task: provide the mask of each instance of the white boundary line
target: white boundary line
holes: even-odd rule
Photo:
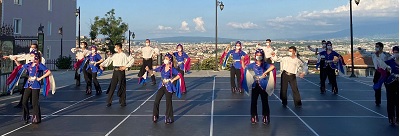
[[[363,84],[367,86],[373,87],[373,85],[368,84],[362,81],[356,80],[343,76],[340,76],[346,79],[350,80]],[[386,88],[382,87],[382,89],[385,93],[386,92]],[[372,87],[371,90],[373,90]]]
[[[150,114],[146,115],[131,115],[107,114],[97,114],[88,115],[86,114],[82,115],[76,114],[72,114],[70,115],[43,115],[41,116],[50,117],[127,117],[125,116],[134,117],[149,117],[154,116]],[[385,117],[377,116],[298,116],[299,117],[306,118],[383,118]],[[173,116],[188,117],[211,117],[211,115],[207,115],[201,114],[199,115],[175,115]],[[219,117],[250,117],[250,115],[214,115],[212,116]],[[296,118],[298,117],[297,116],[285,116],[277,115],[273,115],[270,117],[283,118]],[[0,117],[17,117],[22,115],[0,115]]]
[[[211,117],[210,121],[211,119],[210,124],[210,136],[213,136],[213,124],[214,110],[214,100],[215,88],[215,84],[216,78],[214,75],[214,81],[213,85],[212,98],[211,113]]]
[[[317,136],[319,136],[319,134],[317,132],[316,133],[312,127],[311,127],[299,116],[290,108],[286,106],[286,108],[290,110],[303,124]],[[273,94],[277,99],[281,100],[275,93]]]
[[[120,122],[105,135],[106,136],[108,136],[116,129],[124,122],[129,118],[131,114],[135,112],[140,108],[142,107],[140,106],[142,106],[151,98],[159,91],[155,91],[150,97],[148,97],[146,101],[145,101],[134,110],[128,115]]]
[[[303,100],[301,101],[314,102],[346,102],[350,100],[342,99],[344,100]],[[251,99],[215,99],[214,101],[226,102],[233,101],[251,101]],[[208,102],[213,100],[171,100],[174,102]],[[77,101],[57,101],[48,100],[44,101],[41,101],[41,103],[54,103],[58,102],[63,103],[70,103],[79,102]],[[100,100],[102,101],[84,101],[81,103],[104,103],[104,100]],[[352,101],[358,101],[367,102],[376,101],[374,100],[354,100]],[[130,102],[145,101],[147,100],[127,100],[125,101]],[[269,102],[282,102],[279,100],[269,100]],[[117,102],[119,100],[113,100],[113,102]],[[156,100],[148,100],[148,102],[154,101]],[[162,100],[160,101],[164,102],[167,100]],[[286,100],[289,101],[294,101],[292,100]],[[385,101],[387,100],[383,100],[381,101]]]
[[[377,112],[373,111],[373,110],[366,107],[350,99],[348,99],[348,98],[341,95],[337,94],[338,96],[351,102],[355,104],[368,110],[385,118],[387,118],[387,117]],[[319,87],[320,87],[320,86],[304,78],[302,79],[305,80]]]

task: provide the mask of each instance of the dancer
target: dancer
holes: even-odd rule
[[[183,50],[183,45],[179,44],[178,44],[176,48],[177,50],[178,51],[170,54],[173,55],[176,59],[177,63],[176,67],[179,72],[181,73],[183,79],[184,77],[184,73],[189,71],[190,69],[190,58]],[[187,92],[185,91],[183,92],[181,93],[184,94]],[[185,87],[186,89],[186,86]]]
[[[159,117],[159,108],[160,102],[164,94],[166,95],[166,103],[165,122],[166,124],[170,124],[174,122],[173,110],[172,101],[172,93],[176,93],[177,97],[180,98],[181,92],[185,92],[184,83],[182,74],[178,72],[178,70],[174,68],[172,64],[173,60],[173,56],[169,54],[166,54],[164,58],[164,64],[154,69],[155,72],[160,72],[161,74],[162,82],[160,82],[158,88],[154,103],[153,112],[153,116],[152,120],[156,123]],[[175,87],[172,83],[177,80],[177,83]]]
[[[265,55],[263,50],[261,49],[257,49],[255,53],[255,59],[256,59],[255,63],[248,64],[246,67],[244,63],[243,62],[242,67],[245,68],[245,75],[244,80],[242,85],[246,92],[247,92],[251,89],[252,90],[251,97],[251,121],[254,125],[257,121],[258,123],[257,105],[258,97],[261,96],[262,104],[262,113],[263,117],[262,120],[264,124],[269,124],[270,122],[270,111],[268,101],[268,95],[272,95],[275,83],[274,84],[275,81],[273,77],[273,72],[269,72],[275,69],[274,65],[269,63],[264,60],[265,59]],[[254,71],[254,76],[247,71],[250,70]],[[267,80],[266,78],[269,74],[269,79]]]
[[[278,62],[279,61],[282,68],[281,71],[281,82],[280,99],[282,100],[282,104],[285,108],[287,105],[287,93],[288,83],[290,84],[292,91],[294,102],[295,107],[301,108],[302,104],[300,94],[297,85],[296,75],[299,75],[300,78],[303,78],[306,72],[305,67],[306,67],[303,61],[297,57],[297,52],[296,47],[292,46],[290,48],[289,46],[288,54],[289,56],[281,58],[278,58]]]
[[[235,45],[235,49],[233,50],[229,50],[230,47],[228,46],[225,50],[223,54],[220,59],[220,64],[222,64],[222,68],[225,69],[227,62],[230,56],[232,55],[233,61],[234,61],[231,66],[230,69],[230,77],[231,89],[232,93],[238,92],[243,93],[243,88],[242,90],[241,84],[243,80],[243,76],[244,70],[241,65],[242,61],[247,65],[249,62],[249,58],[247,54],[243,51],[242,50],[242,43],[239,41],[237,41]],[[235,81],[235,76],[236,78],[236,84]]]
[[[399,124],[399,53],[399,46],[395,46],[392,50],[393,54],[385,63],[391,68],[391,72],[385,82],[386,91],[387,103],[387,110],[389,122],[391,125]]]
[[[145,85],[147,77],[147,76],[148,70],[147,72],[146,67],[150,70],[152,70],[153,62],[153,61],[152,57],[157,55],[157,53],[155,49],[151,47],[150,46],[150,40],[148,39],[146,39],[145,43],[145,47],[142,47],[137,50],[142,52],[143,63],[138,74],[139,80],[139,82],[137,83]],[[156,80],[154,75],[151,75],[152,85],[154,85],[156,84]]]
[[[23,119],[25,124],[29,124],[30,114],[28,104],[28,100],[31,95],[32,97],[33,110],[32,117],[32,123],[37,124],[41,122],[41,115],[39,103],[39,95],[41,87],[40,80],[45,79],[43,84],[44,84],[42,89],[43,91],[42,95],[47,96],[51,88],[53,95],[55,92],[55,84],[53,76],[51,75],[51,71],[44,65],[40,62],[41,58],[40,54],[35,50],[30,53],[33,59],[30,63],[22,65],[15,58],[15,62],[17,66],[13,71],[9,78],[7,79],[7,83],[10,87],[7,91],[11,91],[19,81],[21,74],[26,70],[28,74],[28,80],[24,87],[25,88],[24,92],[22,106],[23,104]]]
[[[101,87],[97,79],[98,74],[102,73],[102,71],[99,66],[99,64],[100,64],[104,61],[100,55],[100,54],[97,53],[97,48],[96,46],[92,46],[91,49],[91,54],[87,56],[87,60],[89,61],[89,64],[86,70],[87,70],[87,73],[92,76],[88,76],[92,78],[89,78],[88,80],[86,90],[86,94],[91,94],[92,92],[92,80],[93,82],[96,90],[96,94],[98,95],[102,93]]]
[[[100,65],[101,70],[104,70],[104,67],[108,67],[112,62],[113,64],[114,69],[110,85],[110,88],[107,93],[108,94],[107,103],[107,107],[110,107],[112,103],[112,100],[114,92],[117,86],[117,84],[119,84],[119,88],[117,94],[120,98],[119,97],[119,102],[121,107],[125,107],[126,105],[126,77],[125,70],[133,65],[134,61],[132,58],[131,60],[129,56],[122,51],[122,44],[120,43],[116,43],[114,49],[116,53],[111,57],[107,59],[103,62]]]
[[[381,88],[385,80],[388,76],[390,74],[388,69],[388,65],[384,62],[388,60],[391,55],[388,53],[383,51],[383,47],[384,47],[383,43],[379,42],[378,41],[375,45],[375,51],[376,52],[372,53],[372,58],[374,66],[376,70],[374,74],[373,83],[374,83],[373,88],[375,92],[375,102],[376,106],[380,106],[381,102]]]
[[[76,54],[76,63],[74,64],[75,74],[76,86],[80,86],[80,75],[83,71],[85,82],[87,83],[91,75],[88,74],[86,69],[88,64],[86,60],[85,62],[85,58],[90,54],[90,51],[86,49],[87,47],[87,43],[85,42],[81,42],[80,45],[81,48],[75,47],[77,48],[72,48],[71,51],[72,53]]]
[[[321,94],[324,94],[326,92],[325,83],[326,78],[328,77],[332,85],[332,91],[334,94],[338,94],[338,87],[336,79],[335,70],[338,69],[343,73],[344,73],[344,70],[342,62],[343,62],[341,55],[334,51],[333,51],[332,47],[332,43],[329,41],[327,41],[326,46],[326,51],[323,51],[319,53],[319,56],[321,56],[320,63],[316,65],[319,66],[317,65],[321,66],[319,67],[321,72],[320,75],[321,75],[320,78],[321,87],[320,88]]]
[[[9,58],[10,60],[25,61],[24,65],[25,64],[27,64],[31,62],[32,60],[32,55],[30,53],[31,52],[34,50],[38,51],[38,46],[35,42],[34,44],[31,44],[30,48],[29,53],[25,54],[14,55],[4,56],[3,55],[3,59],[5,59]],[[25,90],[22,86],[21,89],[18,91],[21,93],[21,97],[19,103],[14,107],[17,108],[22,108],[22,103],[23,97]],[[28,81],[28,77],[27,73],[23,73],[21,76],[22,79],[23,77],[23,86]],[[44,64],[45,64],[45,59],[42,57],[41,57],[41,63]],[[32,99],[30,96],[30,102],[32,105]],[[42,56],[41,53],[39,50],[38,53]]]

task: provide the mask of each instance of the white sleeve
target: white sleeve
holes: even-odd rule
[[[113,59],[113,57],[114,55],[110,57],[103,61],[100,65],[100,66],[104,67],[108,67],[111,63]]]
[[[21,61],[30,59],[30,54],[21,54],[19,55],[10,55],[9,58],[11,60],[17,59],[17,61]]]
[[[378,63],[377,58],[375,54],[373,54],[372,57],[373,62],[375,70],[376,69],[378,69]]]
[[[127,67],[131,67],[134,63],[134,57],[131,55],[128,56],[130,57],[127,57],[128,62],[126,66]]]
[[[41,60],[41,62],[44,66],[46,61],[43,57],[42,57]]]
[[[72,48],[71,51],[72,53],[76,53],[76,48]]]

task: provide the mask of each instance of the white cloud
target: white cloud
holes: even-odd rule
[[[182,31],[178,31],[182,33],[183,32],[190,32],[190,28],[188,27],[188,23],[185,21],[184,20],[181,24],[180,30]]]
[[[194,22],[196,26],[195,25],[195,30],[202,32],[205,32],[206,31],[204,27],[204,22],[202,18],[203,17],[197,17],[193,19],[193,23]]]
[[[258,27],[258,25],[251,22],[241,23],[233,22],[229,22],[227,25],[233,28],[238,29],[253,29]]]
[[[159,25],[158,28],[158,30],[172,30],[172,27],[170,27]]]
[[[269,28],[291,35],[297,32],[308,32],[310,33],[318,31],[337,31],[345,29],[348,29],[349,19],[350,4],[348,1],[347,4],[330,9],[318,11],[305,11],[301,12],[296,15],[287,16],[283,17],[278,17],[271,19],[267,20],[266,24]],[[362,0],[358,6],[352,1],[353,18],[354,24],[360,24],[372,21],[383,20],[389,20],[398,19],[399,15],[399,0]]]

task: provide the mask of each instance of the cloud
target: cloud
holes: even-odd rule
[[[258,25],[251,22],[241,23],[233,22],[229,22],[227,25],[233,28],[238,29],[253,29],[258,27]]]
[[[182,33],[185,32],[190,32],[190,28],[188,27],[188,23],[185,21],[184,20],[181,24],[181,26],[179,30],[181,31],[178,31]]]
[[[172,30],[172,27],[170,27],[159,25],[158,28],[158,30]]]
[[[193,19],[193,21],[195,24],[196,25],[195,28],[196,31],[205,32],[206,31],[204,27],[204,22],[202,18],[203,17],[197,17]]]
[[[348,29],[349,21],[350,4],[348,1],[347,4],[330,9],[318,11],[304,11],[294,15],[273,18],[266,21],[266,26],[269,28],[291,35],[297,32],[307,32],[312,33],[318,31],[337,31],[345,29]],[[391,21],[395,19],[398,20],[399,14],[399,4],[398,0],[361,0],[360,4],[356,5],[353,0],[352,8],[353,12],[353,23],[359,25],[367,23],[365,22],[378,21]]]

